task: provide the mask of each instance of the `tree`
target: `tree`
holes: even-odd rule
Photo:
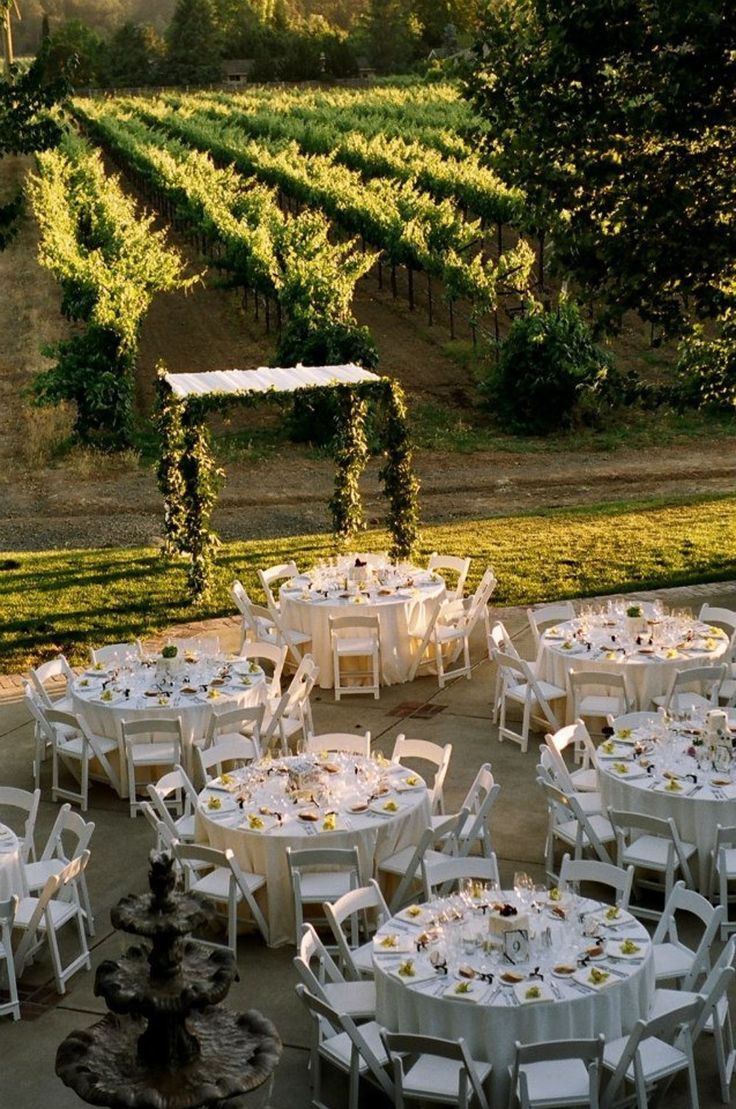
[[[164,43],[152,27],[129,22],[122,25],[114,34],[107,44],[107,63],[105,67],[105,84],[114,87],[134,87],[149,84],[156,80],[164,55]]]
[[[98,84],[104,67],[105,45],[102,37],[79,20],[73,18],[61,24],[46,41],[44,69],[47,80],[53,80],[66,74],[73,85],[80,87],[94,86]]]
[[[496,0],[485,11],[466,88],[487,125],[482,143],[505,180],[526,192],[530,226],[551,235],[554,265],[573,279],[586,299],[595,305],[600,324],[614,328],[625,311],[634,308],[668,334],[685,333],[693,319],[719,315],[724,303],[722,272],[736,249],[736,218],[732,192],[736,170],[736,6],[726,0],[647,0]]]
[[[221,80],[222,74],[219,50],[219,36],[210,0],[179,0],[166,34],[167,57],[164,69],[166,79],[174,84],[208,84]]]
[[[371,63],[381,73],[391,73],[405,71],[417,55],[420,29],[419,25],[411,14],[408,0],[370,0],[363,24],[367,50]]]

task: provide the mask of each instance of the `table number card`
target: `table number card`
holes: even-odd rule
[[[511,930],[504,933],[504,955],[515,965],[527,962],[529,958],[529,934],[527,930],[521,929],[516,930]]]

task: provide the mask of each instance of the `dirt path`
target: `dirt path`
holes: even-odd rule
[[[53,411],[31,412],[22,396],[32,377],[45,363],[38,346],[68,332],[60,313],[58,287],[35,260],[36,232],[28,217],[16,242],[0,256],[0,514],[0,550],[150,543],[160,534],[161,507],[152,472],[126,456],[107,460],[79,450],[50,462],[47,442],[62,433],[65,425]],[[605,453],[479,453],[468,455],[423,451],[416,455],[422,485],[422,516],[426,522],[509,513],[524,509],[658,495],[731,491],[736,484],[736,439],[656,449]],[[163,358],[172,371],[256,366],[271,361],[274,341],[250,315],[243,313],[236,293],[202,285],[185,294],[157,298],[144,324],[139,364],[139,401],[144,409],[150,401],[155,364]],[[225,538],[291,534],[329,528],[327,505],[333,478],[332,463],[295,447],[268,461],[231,464],[215,522]],[[414,397],[433,397],[445,404],[467,404],[474,388],[469,375],[442,350],[449,335],[441,328],[429,329],[421,313],[413,314],[367,277],[360,283],[355,308],[359,320],[371,327],[380,351],[382,370],[395,374]],[[364,482],[367,516],[378,521],[383,511],[373,465]],[[28,161],[5,159],[0,163],[0,197],[24,174]],[[253,426],[274,416],[256,408],[241,418]]]

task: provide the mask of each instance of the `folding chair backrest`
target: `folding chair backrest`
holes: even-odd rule
[[[377,637],[380,632],[380,621],[378,614],[356,614],[348,616],[329,616],[329,626],[331,632],[339,632],[351,629],[369,629],[375,634],[369,638]],[[361,638],[368,638],[364,636]]]
[[[715,1020],[714,1011],[722,997],[726,996],[736,976],[736,969],[730,965],[716,967],[708,976],[700,991],[700,995],[703,1000],[703,1007],[694,1024],[692,1031],[693,1041],[695,1041],[706,1027],[711,1019]]]
[[[175,718],[154,718],[121,720],[121,731],[124,739],[132,739],[136,741],[146,741],[155,742],[157,736],[173,736],[181,741],[182,733],[181,718]]]
[[[633,864],[625,869],[610,863],[587,859],[573,860],[569,854],[564,854],[560,870],[559,881],[560,886],[569,883],[577,888],[580,882],[588,882],[608,886],[615,892],[614,904],[623,909],[628,907],[634,875]]]
[[[0,786],[0,808],[5,807],[16,809],[20,809],[23,814],[23,830],[18,837],[23,841],[22,852],[23,861],[27,861],[28,857],[34,850],[34,832],[41,796],[40,788],[31,792],[17,787],[5,786]]]
[[[600,686],[610,689],[616,689],[622,691],[625,704],[629,695],[625,675],[622,671],[600,670],[589,670],[582,669],[569,671],[570,684],[573,694],[579,689],[581,690],[591,686]]]
[[[317,754],[322,751],[347,753],[368,758],[370,754],[370,747],[371,741],[370,732],[366,732],[362,735],[355,735],[348,733],[325,733],[318,735],[312,735],[308,737],[306,747],[308,753]]]
[[[261,756],[260,746],[253,740],[244,736],[240,738],[227,739],[204,749],[200,747],[196,748],[202,776],[206,780],[211,776],[209,772],[214,766],[217,770],[217,776],[221,775],[225,763],[237,763],[244,766]]]
[[[549,748],[561,754],[565,750],[569,747],[582,742],[582,737],[580,733],[584,729],[587,731],[584,724],[581,720],[577,720],[572,724],[563,726],[554,733],[547,733],[545,736],[545,742]]]
[[[720,628],[725,631],[731,637],[736,631],[736,611],[721,607],[714,606],[704,603],[701,608],[698,618],[701,622]]]
[[[248,615],[251,601],[245,589],[240,581],[235,579],[230,588],[230,595],[239,611],[244,616]]]
[[[53,703],[45,686],[45,682],[58,678],[63,678],[67,684],[74,679],[74,675],[64,655],[61,654],[31,670],[30,675],[31,682],[44,705],[51,707]]]
[[[449,883],[454,884],[467,880],[481,881],[495,884],[495,889],[500,886],[499,873],[495,854],[488,858],[476,856],[449,857],[441,861],[429,863],[422,861],[422,871],[426,898],[430,899],[437,889]]]
[[[322,985],[327,981],[332,983],[343,982],[344,978],[334,960],[325,947],[313,926],[305,922],[297,956],[293,959],[297,970],[301,974],[301,968],[305,967],[314,980],[318,987]],[[312,961],[316,961],[318,965],[316,974],[312,967]],[[324,996],[320,989],[312,990],[319,996]],[[305,976],[305,984],[310,988],[308,980]]]
[[[234,660],[237,664],[239,660],[254,662],[260,664],[265,660],[269,662],[271,667],[270,677],[267,673],[267,681],[270,697],[280,696],[281,690],[281,680],[288,649],[281,645],[262,642],[258,643],[244,643],[239,653],[239,659]]]
[[[278,602],[271,587],[276,582],[280,580],[293,578],[298,576],[299,572],[294,561],[270,567],[265,570],[258,569],[257,573],[266,597],[268,607],[278,607]]]
[[[550,776],[551,780],[555,782],[567,793],[575,793],[575,787],[566,764],[560,753],[554,745],[548,741],[552,738],[548,733],[545,737],[545,745],[540,745],[540,764]]]
[[[487,567],[473,596],[467,612],[467,627],[470,634],[481,616],[497,584],[497,580],[492,569]]]
[[[427,740],[407,738],[402,732],[396,737],[391,758],[392,762],[400,762],[404,759],[414,759],[423,760],[431,763],[438,769],[445,758],[445,753],[448,746],[452,749],[452,745],[441,745]]]
[[[174,846],[174,854],[178,861],[187,869],[191,869],[190,864],[200,864],[214,868],[220,868],[231,869],[231,861],[233,857],[232,849],[219,850],[210,846],[189,844],[178,842]]]
[[[392,1032],[382,1029],[381,1035],[393,1065],[395,1084],[398,1090],[403,1088],[405,1062],[415,1056],[429,1056],[459,1063],[458,1076],[458,1104],[467,1105],[473,1098],[467,1096],[467,1085],[471,1088],[481,1109],[488,1109],[488,1102],[478,1077],[474,1062],[468,1052],[463,1037],[453,1040],[413,1033]]]
[[[658,725],[660,721],[660,717],[658,713],[645,711],[633,711],[617,716],[608,716],[607,721],[608,725],[615,730],[628,729],[634,730]]]
[[[667,706],[672,696],[682,690],[682,696],[686,696],[692,685],[699,686],[698,692],[715,706],[718,706],[718,693],[727,673],[727,668],[726,664],[698,667],[676,671],[673,676],[668,695]]]
[[[220,741],[219,737],[239,732],[243,728],[248,727],[257,744],[260,745],[260,734],[266,707],[262,704],[225,709],[224,711],[213,711],[207,728],[205,748]]]
[[[575,619],[575,611],[571,601],[565,601],[533,609],[527,608],[527,616],[536,646],[538,646],[541,638],[541,633],[545,628],[554,624],[567,622]]]
[[[465,584],[471,563],[471,558],[467,557],[440,555],[436,552],[432,552],[428,562],[428,571],[440,571],[449,570],[457,574],[457,580],[454,590],[448,590],[448,593],[452,593],[457,599],[462,598]]]
[[[694,948],[694,956],[693,965],[687,975],[687,985],[683,988],[692,989],[696,979],[710,967],[710,951],[719,931],[726,907],[720,905],[715,907],[703,896],[695,891],[687,888],[683,881],[678,881],[674,886],[655,930],[653,943],[662,943],[669,939],[673,942],[678,942],[677,912],[687,913],[697,918],[703,927],[703,931],[697,944]]]

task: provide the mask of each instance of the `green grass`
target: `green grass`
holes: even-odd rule
[[[469,587],[473,587],[487,564],[494,566],[499,583],[494,599],[496,605],[518,605],[562,598],[736,578],[736,496],[705,499],[628,503],[558,510],[424,527],[418,559],[423,561],[432,550],[473,555]],[[184,564],[167,564],[150,548],[6,553],[0,556],[0,670],[13,673],[61,650],[74,662],[85,659],[88,646],[154,634],[176,623],[233,612],[227,586],[237,575],[256,599],[260,598],[255,569],[292,558],[304,568],[332,552],[330,536],[321,534],[278,539],[227,543],[220,552],[216,585],[210,600],[196,609],[186,601]],[[384,532],[368,532],[355,548],[382,550],[388,545]]]

